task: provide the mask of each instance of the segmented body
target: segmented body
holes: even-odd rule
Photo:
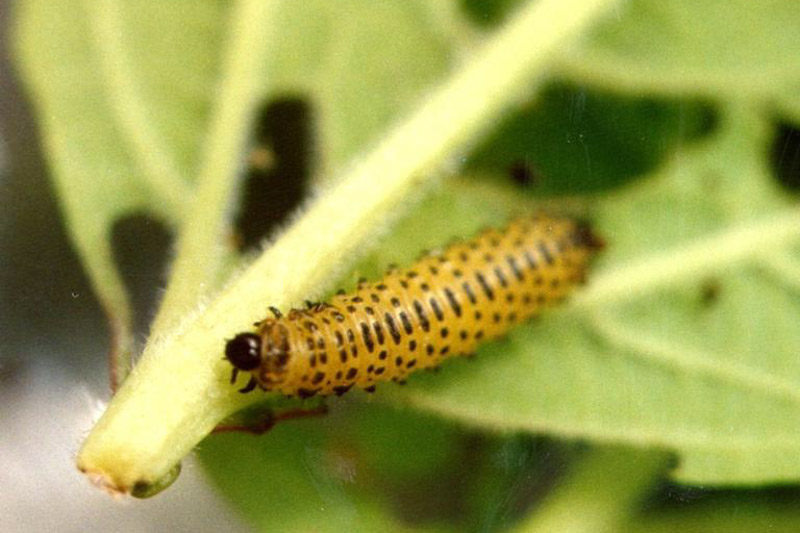
[[[487,229],[471,240],[454,244],[443,250],[427,254],[406,270],[390,270],[380,282],[361,282],[354,293],[336,295],[327,303],[290,311],[285,317],[268,318],[259,323],[255,334],[245,332],[229,342],[226,354],[235,367],[253,372],[249,390],[255,386],[293,396],[341,394],[355,386],[370,390],[380,381],[401,380],[414,371],[438,366],[445,358],[473,353],[480,343],[504,334],[511,328],[563,299],[575,285],[584,279],[587,264],[598,243],[586,226],[569,219],[539,216],[516,219],[503,230]],[[237,364],[237,349],[241,351],[244,340],[250,341],[251,355],[249,364]]]

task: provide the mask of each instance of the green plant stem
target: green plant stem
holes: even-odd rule
[[[620,526],[652,488],[654,482],[665,473],[669,460],[669,455],[663,452],[647,451],[611,447],[592,450],[580,460],[574,470],[532,516],[517,528],[517,532],[534,533],[601,533],[605,531],[618,531]]]
[[[241,395],[227,383],[231,368],[221,357],[223,340],[262,317],[267,305],[285,306],[321,292],[386,226],[386,220],[408,205],[411,193],[428,181],[459,151],[480,134],[540,76],[553,50],[615,4],[613,0],[541,0],[529,3],[508,25],[500,30],[475,57],[431,95],[422,108],[394,130],[375,149],[358,162],[342,180],[305,211],[281,238],[206,307],[196,310],[173,327],[175,318],[214,277],[208,262],[198,266],[201,275],[186,267],[194,282],[177,281],[177,273],[186,262],[197,261],[220,246],[230,191],[216,183],[198,192],[197,207],[211,201],[210,212],[197,208],[188,215],[196,224],[209,223],[213,237],[184,238],[178,252],[173,280],[186,289],[165,304],[170,310],[167,322],[151,339],[139,363],[86,440],[78,456],[78,466],[100,485],[113,491],[128,492],[135,484],[153,483],[163,476],[227,415],[243,406],[266,399],[262,394]],[[236,150],[240,144],[229,141],[227,149]],[[220,147],[220,159],[227,153]]]

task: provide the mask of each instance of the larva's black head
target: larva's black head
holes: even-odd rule
[[[259,367],[261,363],[261,336],[251,333],[242,333],[227,342],[225,352],[225,356],[236,369],[247,371],[251,371]]]

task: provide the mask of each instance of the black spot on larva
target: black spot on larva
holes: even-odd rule
[[[459,335],[461,340],[466,340],[468,337],[468,333],[466,330],[462,330]]]
[[[430,290],[430,286],[426,283],[422,283],[420,286],[421,290],[425,292],[431,291]]]
[[[513,302],[515,298],[513,293],[508,293],[505,298],[507,303],[511,303]]]
[[[382,327],[380,323],[378,322],[374,322],[373,324],[373,328],[375,332],[377,341],[379,345],[383,345],[385,339]]]
[[[430,324],[427,317],[422,304],[418,300],[414,300],[413,305],[415,311],[419,319],[421,327],[426,332],[428,332],[430,328]]]
[[[393,317],[389,312],[386,312],[384,316],[385,321],[387,325],[389,332],[393,340],[396,345],[400,343],[401,339],[401,335],[397,327]]]
[[[419,274],[415,271],[411,270],[406,273],[407,278],[412,279],[417,277],[418,275]]]
[[[311,337],[306,337],[306,339],[307,349],[310,351],[314,351],[315,346],[314,343],[314,339]]]
[[[368,306],[365,307],[365,312],[369,315],[374,315],[374,310],[372,307]]]
[[[512,312],[508,314],[507,320],[512,323],[517,321],[517,314],[513,312]]]
[[[361,322],[360,325],[363,340],[368,350],[371,354],[374,350],[374,342],[371,336],[369,327],[366,322]]]
[[[347,380],[353,379],[357,376],[358,372],[358,368],[350,368],[347,373],[345,377],[345,379],[349,379]]]
[[[334,387],[333,390],[337,396],[341,396],[347,392],[352,388],[352,384],[350,384],[350,385]]]
[[[449,331],[447,327],[443,327],[440,331],[440,334],[442,338],[447,338],[449,333]]]
[[[475,338],[476,340],[480,340],[483,338],[484,334],[483,330],[478,330],[475,334]]]
[[[376,285],[376,289],[382,291],[383,291],[387,290],[387,286],[385,284],[381,283]]]
[[[445,287],[444,292],[448,302],[450,306],[453,310],[457,317],[460,317],[462,313],[461,307],[452,291],[449,287]]]
[[[454,269],[453,272],[454,277],[459,278],[463,276],[463,272],[459,269]]]
[[[319,358],[320,364],[324,364],[323,365],[327,364],[328,360],[327,359],[327,355],[325,352],[321,352],[323,353],[320,353]]]
[[[476,310],[474,313],[474,318],[477,320],[481,320],[483,315],[482,315],[481,311]]]
[[[337,346],[342,346],[344,342],[344,340],[343,336],[340,331],[338,331],[338,330],[334,332],[335,338],[336,338]]]
[[[408,350],[412,352],[416,350],[417,344],[416,340],[412,339],[411,341],[410,339],[408,346]]]
[[[317,346],[320,350],[324,350],[325,348],[325,343],[323,338],[321,336],[317,341]]]
[[[370,293],[370,298],[373,303],[378,303],[380,302],[380,298],[376,293],[372,293],[371,295]]]
[[[387,358],[388,354],[389,353],[385,350],[381,350],[378,356],[380,360],[384,360]]]
[[[375,367],[373,366],[375,365],[370,364],[367,368],[367,373],[373,373]]]
[[[346,307],[347,311],[351,313],[355,313],[357,309],[355,306],[351,305],[347,305]]]
[[[434,276],[438,274],[438,268],[432,265],[428,267],[430,272]]]
[[[385,367],[378,367],[377,369],[376,367],[375,374],[377,376],[379,376],[383,374],[385,370]]]
[[[392,297],[390,301],[393,307],[399,307],[401,304],[400,300],[398,298],[394,297]]]
[[[492,301],[494,300],[494,293],[491,288],[488,284],[485,278],[481,272],[476,273],[476,278],[484,293],[489,300]]]
[[[500,313],[496,312],[495,312],[492,317],[494,322],[497,323],[499,323],[501,319],[501,317]]]
[[[449,346],[446,346],[442,348],[439,353],[441,354],[439,355],[446,355],[449,351]]]
[[[408,283],[404,280],[400,280],[400,282],[399,282],[402,288],[406,289],[409,287]]]
[[[334,311],[330,314],[333,316],[335,320],[339,322],[343,322],[345,319],[344,315],[338,311]]]
[[[411,323],[407,315],[404,311],[400,311],[398,314],[400,318],[403,325],[404,330],[406,334],[410,334],[414,331]]]
[[[359,296],[356,296],[352,298],[351,297],[351,301],[355,303],[362,303],[364,299]]]
[[[523,255],[529,268],[532,269],[536,269],[538,265],[533,256],[529,251],[525,251]]]
[[[483,256],[484,261],[487,263],[492,263],[494,260],[495,259],[493,255],[489,253],[485,253]]]
[[[299,388],[297,391],[297,394],[300,399],[306,399],[314,396],[319,390],[319,389],[312,390],[303,388]]]
[[[477,301],[476,295],[474,293],[471,287],[467,281],[462,282],[462,287],[467,295],[468,298],[472,304],[475,304]]]
[[[431,355],[433,354],[435,349],[434,349],[433,345],[429,344],[427,344],[426,347],[426,351],[427,355]]]
[[[330,322],[327,318],[323,317],[321,319],[324,324],[330,324]]]
[[[467,262],[469,259],[469,255],[465,252],[463,251],[459,253],[459,259],[463,262]]]
[[[524,293],[523,296],[522,300],[524,304],[528,305],[529,304],[532,302],[532,295],[529,293]]]
[[[410,369],[414,367],[415,366],[417,362],[416,359],[412,359],[406,364],[406,368]]]
[[[335,375],[336,379],[338,380],[342,379],[343,375],[343,372],[341,371],[337,371]]]
[[[498,265],[494,269],[495,276],[496,276],[499,282],[502,287],[507,287],[508,285],[507,280],[502,270]]]
[[[552,265],[555,261],[554,257],[549,250],[544,242],[540,242],[537,247],[540,253],[548,265]]]
[[[313,377],[311,381],[311,383],[315,385],[318,384],[323,381],[325,377],[325,373],[323,372],[316,372]]]
[[[317,331],[318,329],[318,325],[311,321],[306,321],[305,323],[304,321],[304,326],[308,331],[313,332]]]
[[[442,310],[437,300],[433,297],[429,298],[429,303],[437,319],[437,320],[441,321],[445,318]]]
[[[372,386],[366,387],[363,390],[366,392],[370,393],[374,393],[376,389],[376,386],[374,385],[370,385]]]
[[[339,351],[340,360],[343,364],[344,363],[346,362],[348,358],[346,350],[343,348],[342,347]]]
[[[395,363],[397,367],[398,367],[402,366],[403,362],[403,358],[398,356],[397,358],[396,356]]]
[[[541,275],[534,277],[534,283],[536,286],[540,286],[543,285],[544,281],[544,279]]]

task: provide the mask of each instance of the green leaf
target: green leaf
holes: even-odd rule
[[[796,480],[800,475],[800,442],[793,429],[800,420],[800,331],[792,319],[800,310],[800,254],[800,213],[769,177],[766,159],[769,143],[768,129],[755,112],[728,110],[719,132],[705,144],[680,151],[665,170],[621,194],[596,203],[597,230],[609,243],[588,287],[574,298],[569,309],[551,314],[534,325],[515,330],[508,340],[485,346],[474,364],[463,361],[450,362],[444,376],[413,376],[407,390],[385,390],[387,397],[495,430],[525,430],[678,451],[681,461],[674,475],[681,481],[708,484],[744,484]]]
[[[790,97],[796,100],[797,88],[800,83],[800,55],[792,52],[800,49],[800,34],[796,31],[800,17],[800,4],[781,0],[767,0],[754,3],[747,0],[720,2],[633,0],[618,8],[616,19],[611,18],[595,29],[587,39],[564,51],[560,73],[569,79],[619,90],[666,94],[699,95],[715,98],[747,98],[769,105]]]
[[[397,518],[393,519],[379,499],[366,490],[364,477],[370,475],[358,454],[349,448],[354,443],[340,440],[330,441],[338,432],[330,423],[324,425],[315,421],[287,423],[279,426],[266,438],[232,434],[218,435],[206,440],[201,453],[207,468],[224,490],[226,495],[258,531],[407,531],[420,529],[405,525]],[[422,529],[433,531],[442,529]]]

